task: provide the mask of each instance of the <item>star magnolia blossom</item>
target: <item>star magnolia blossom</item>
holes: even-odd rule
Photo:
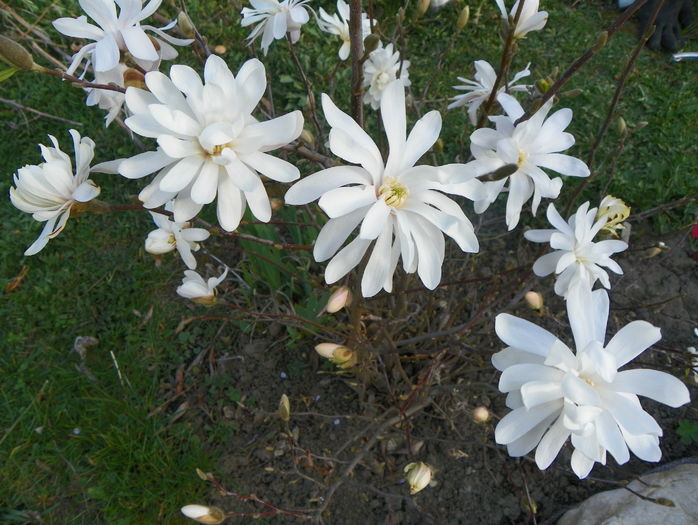
[[[89,23],[84,15],[77,18],[59,18],[52,23],[55,29],[68,36],[96,41],[82,47],[75,55],[67,72],[72,74],[86,57],[91,61],[96,72],[105,72],[114,69],[120,61],[121,53],[128,51],[139,66],[148,71],[161,59],[171,59],[177,57],[177,51],[166,42],[178,45],[189,45],[194,40],[173,38],[162,31],[173,27],[174,23],[160,29],[147,25],[140,26],[140,22],[153,14],[161,4],[162,0],[152,0],[144,7],[141,0],[85,0],[78,0],[82,9],[97,25]],[[144,31],[155,33],[159,38],[149,37]],[[116,3],[120,9],[117,17]]]
[[[216,287],[226,278],[228,271],[227,267],[220,277],[212,277],[205,281],[196,271],[190,270],[185,270],[184,273],[185,276],[182,281],[182,285],[176,289],[176,293],[182,297],[192,300],[194,302],[208,306],[213,306],[216,302]]]
[[[25,255],[33,255],[42,250],[49,240],[57,236],[64,228],[73,208],[79,203],[87,203],[99,195],[100,189],[89,179],[90,165],[94,155],[94,142],[86,136],[82,138],[76,130],[68,130],[73,140],[75,156],[75,173],[69,156],[61,150],[55,137],[48,135],[54,147],[39,146],[45,162],[38,165],[27,165],[19,169],[14,176],[15,187],[11,187],[9,193],[12,204],[20,210],[31,214],[35,220],[46,223],[38,239],[25,251]]]
[[[188,268],[195,269],[197,265],[195,258],[192,252],[198,251],[200,247],[198,242],[206,240],[211,234],[205,229],[201,228],[191,228],[189,222],[181,223],[171,221],[168,216],[158,213],[151,212],[154,222],[158,228],[148,234],[145,243],[145,248],[147,252],[155,255],[171,252],[176,248]],[[165,207],[169,210],[170,206]]]
[[[289,182],[300,178],[299,170],[289,163],[265,153],[295,140],[302,132],[303,120],[301,112],[297,111],[260,123],[251,114],[266,90],[266,78],[263,64],[254,58],[246,62],[235,77],[221,58],[212,54],[206,61],[203,82],[193,68],[177,64],[171,68],[170,78],[159,72],[148,72],[144,78],[149,91],[131,87],[126,91],[126,103],[132,115],[125,122],[131,130],[142,136],[156,138],[159,146],[156,151],[149,151],[119,162],[117,172],[128,178],[140,178],[157,171],[159,175],[138,195],[148,209],[158,207],[173,199],[174,220],[181,223],[192,219],[207,204],[217,198],[217,216],[222,228],[230,232],[238,226],[247,202],[256,218],[265,222],[271,218],[271,206],[259,173],[279,182]]]
[[[568,315],[575,343],[576,353],[549,332],[525,320],[506,314],[499,314],[496,319],[496,331],[501,340],[510,346],[492,356],[493,365],[502,372],[498,388],[507,394],[507,407],[513,409],[498,424],[495,431],[496,443],[507,445],[509,455],[516,457],[525,455],[536,447],[535,459],[539,469],[547,469],[569,437],[574,448],[570,465],[579,478],[587,477],[595,462],[605,464],[607,451],[621,464],[628,462],[630,450],[642,460],[656,462],[662,457],[658,442],[662,432],[658,424],[640,405],[638,394],[677,408],[690,401],[688,389],[681,381],[666,373],[647,369],[617,371],[661,338],[660,329],[644,321],[633,321],[622,329],[604,346],[609,301],[605,290],[592,291],[578,286],[567,300]]]
[[[300,40],[300,27],[309,21],[309,16],[305,4],[310,0],[284,0],[280,3],[276,0],[249,0],[254,8],[243,8],[241,26],[247,27],[253,24],[257,24],[247,39],[251,43],[262,33],[261,47],[266,56],[269,47],[274,40],[282,39],[288,31],[292,44]]]
[[[457,95],[451,100],[455,101],[448,105],[448,110],[466,105],[468,106],[468,114],[472,125],[477,125],[477,111],[482,104],[489,98],[495,83],[497,77],[496,73],[490,64],[482,59],[474,62],[476,73],[473,81],[462,77],[457,77],[464,85],[453,86],[455,89],[469,92],[468,93]],[[530,75],[529,64],[526,69],[515,74],[512,80],[505,86],[500,87],[497,93],[521,91],[528,91],[531,86],[525,85],[514,86],[514,84],[520,79]]]
[[[107,115],[104,122],[107,126],[114,120],[121,110],[126,97],[123,93],[116,91],[102,89],[88,88],[84,88],[88,95],[86,101],[86,106],[92,106],[96,105],[101,109],[107,110]],[[121,87],[125,87],[124,78],[124,72],[129,68],[120,62],[115,68],[105,72],[95,72],[95,78],[93,82],[106,85],[113,84]]]
[[[347,161],[359,165],[331,167],[304,178],[289,189],[285,197],[287,204],[301,205],[319,199],[319,205],[330,218],[321,231],[314,246],[314,257],[318,262],[332,258],[325,271],[325,280],[330,284],[340,279],[360,262],[371,244],[376,241],[362,277],[361,289],[364,297],[373,296],[381,290],[391,291],[393,274],[401,255],[405,272],[411,273],[416,270],[423,283],[430,289],[435,288],[441,279],[441,267],[444,257],[444,232],[455,240],[463,251],[477,252],[478,244],[471,224],[457,204],[442,193],[444,187],[439,181],[440,170],[449,170],[453,165],[438,168],[414,164],[437,140],[441,127],[441,117],[437,111],[431,111],[416,123],[410,135],[406,138],[406,121],[404,88],[401,82],[395,81],[387,87],[381,100],[381,115],[388,140],[390,153],[385,164],[375,143],[353,119],[338,109],[325,93],[321,97],[325,116],[331,127],[329,142],[332,152]],[[360,223],[359,234],[340,251],[336,252]]]
[[[596,243],[592,240],[608,221],[607,214],[596,220],[597,208],[589,209],[589,203],[587,202],[580,206],[576,213],[571,216],[568,222],[564,221],[552,203],[548,207],[547,214],[548,220],[556,229],[540,230],[530,230],[524,233],[525,238],[533,242],[548,242],[555,251],[542,256],[534,263],[533,270],[536,275],[545,276],[554,273],[558,276],[555,285],[555,293],[566,297],[571,289],[578,284],[590,290],[598,279],[605,288],[610,288],[609,275],[600,266],[604,266],[618,274],[623,274],[621,267],[609,257],[613,254],[623,251],[629,246],[621,240],[604,240]]]
[[[548,17],[548,13],[544,11],[538,12],[539,0],[524,0],[524,5],[514,32],[514,37],[519,39],[525,37],[528,32],[532,31],[541,30],[546,24]],[[500,10],[502,18],[508,24],[510,19],[514,18],[519,6],[519,0],[515,2],[509,14],[507,14],[504,0],[495,0]]]
[[[371,52],[368,59],[364,62],[363,69],[364,76],[363,83],[365,90],[363,102],[366,104],[370,104],[373,110],[379,108],[382,95],[387,86],[398,77],[398,72],[400,73],[399,78],[405,87],[411,86],[408,69],[410,64],[408,60],[400,61],[400,53],[393,50],[393,44],[391,43],[384,47],[380,42],[378,48]]]
[[[320,30],[339,36],[342,41],[342,45],[339,51],[339,58],[344,61],[349,57],[350,51],[350,41],[349,26],[350,12],[349,5],[342,0],[337,0],[337,14],[329,15],[321,6],[319,10],[320,16],[318,23]],[[362,13],[362,40],[371,33],[371,22],[366,13]]]
[[[500,180],[485,182],[483,196],[475,202],[475,213],[484,212],[509,182],[509,192],[506,208],[506,222],[510,231],[518,224],[523,204],[533,195],[532,212],[535,216],[541,197],[557,198],[563,183],[559,177],[551,180],[541,168],[547,168],[569,176],[585,177],[589,175],[589,170],[585,163],[573,157],[558,153],[572,146],[575,141],[572,135],[563,131],[571,123],[572,111],[566,108],[558,110],[546,119],[552,105],[552,100],[545,104],[528,120],[515,124],[524,113],[523,108],[511,95],[503,93],[496,97],[508,115],[489,117],[496,125],[496,129],[482,128],[471,133],[471,151],[475,159],[466,165],[462,173],[463,178],[469,179],[473,172],[478,176],[493,172],[505,166],[511,167],[513,172]],[[459,176],[454,176],[450,183],[459,183]]]

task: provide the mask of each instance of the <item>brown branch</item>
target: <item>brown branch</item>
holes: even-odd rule
[[[312,86],[299,59],[295,50],[295,47],[289,35],[287,34],[287,40],[289,49],[294,63],[300,75],[306,90],[308,101],[308,108],[312,122],[317,134],[316,141],[317,144],[324,144],[324,141],[322,129],[317,117],[317,111],[315,98]]]
[[[4,103],[9,105],[17,109],[27,111],[38,115],[42,117],[48,118],[64,122],[78,126],[82,126],[82,123],[40,111],[27,106],[25,106],[14,101],[0,97],[0,103]]]
[[[361,0],[350,0],[350,18],[349,22],[351,66],[352,70],[351,89],[351,110],[353,119],[363,128],[363,70],[361,61],[363,53],[362,13],[362,4]]]

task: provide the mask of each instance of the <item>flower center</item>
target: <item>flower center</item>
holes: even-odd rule
[[[517,164],[520,169],[524,163],[525,163],[529,156],[527,153],[520,150],[518,156]]]
[[[218,156],[222,153],[223,149],[227,148],[234,149],[234,144],[232,141],[227,143],[213,146],[212,150],[209,154],[212,156]]]
[[[170,235],[167,240],[167,243],[170,245],[175,246],[176,244],[176,240],[174,234],[170,234]]]
[[[384,200],[385,204],[394,208],[399,208],[403,206],[408,197],[409,193],[408,188],[396,177],[386,177],[383,183],[378,190],[378,198],[382,198]]]
[[[376,83],[380,90],[384,88],[390,83],[391,79],[390,75],[386,72],[384,71],[379,74],[376,78]]]

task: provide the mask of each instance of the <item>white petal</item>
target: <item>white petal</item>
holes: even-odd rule
[[[352,269],[359,264],[365,253],[368,247],[372,241],[367,240],[357,237],[332,258],[325,271],[325,279],[328,284],[332,284],[344,276]]]
[[[660,329],[645,321],[633,321],[617,332],[617,334],[607,343],[606,350],[613,354],[615,358],[619,368],[633,359],[652,345],[661,339],[661,333]]]
[[[204,162],[202,166],[199,174],[191,189],[191,197],[193,201],[199,204],[207,204],[213,201],[216,196],[219,179],[219,174],[223,168],[212,162]],[[223,174],[226,179],[227,175]]]
[[[385,170],[399,172],[403,165],[403,157],[406,150],[406,118],[404,88],[403,83],[399,80],[394,80],[385,88],[381,97],[381,115],[389,146],[389,155]]]
[[[653,418],[646,412],[641,407],[636,397],[634,399],[631,394],[620,394],[613,392],[607,392],[604,398],[606,407],[616,421],[629,432],[635,434],[642,434],[651,433],[660,435],[662,430]]]
[[[157,150],[141,153],[123,161],[119,165],[119,173],[123,176],[130,179],[140,178],[159,170],[168,165],[176,162],[176,159],[169,157],[160,149]]]
[[[547,469],[557,456],[560,450],[569,437],[570,433],[565,427],[561,416],[550,428],[540,441],[536,450],[535,459],[537,466],[542,470]]]
[[[368,210],[362,223],[359,235],[362,238],[372,240],[377,238],[388,228],[392,229],[392,221],[388,220],[391,212],[391,207],[385,204],[384,200],[380,199],[372,204]]]
[[[223,176],[219,177],[217,210],[217,216],[219,223],[224,230],[229,231],[234,231],[238,226],[245,209],[245,200],[242,192],[232,181],[229,177]]]
[[[504,393],[520,389],[524,384],[532,381],[539,382],[555,383],[559,384],[565,374],[561,371],[555,368],[540,364],[519,364],[508,367],[504,370],[500,378],[498,386],[499,390]]]
[[[135,57],[139,59],[151,61],[157,61],[159,58],[158,54],[150,39],[145,33],[141,27],[137,26],[131,26],[121,30],[121,34],[130,53]]]
[[[268,196],[264,185],[260,183],[253,191],[245,191],[244,193],[250,210],[257,219],[263,222],[267,222],[270,220],[272,212]]]
[[[492,355],[491,360],[494,367],[499,370],[502,371],[511,366],[518,364],[544,364],[545,359],[541,356],[522,351],[512,347],[508,347]]]
[[[363,274],[361,284],[362,295],[365,297],[372,297],[380,291],[387,278],[391,268],[390,260],[391,258],[392,233],[392,221],[388,221],[383,230],[377,239]]]
[[[265,153],[258,152],[248,154],[240,155],[241,161],[271,179],[280,182],[291,182],[296,180],[301,176],[298,168],[286,161]]]
[[[110,33],[106,33],[101,40],[97,41],[93,57],[95,71],[102,72],[108,71],[116,67],[119,61],[120,55],[119,49],[117,43],[114,38]]]
[[[675,408],[680,406],[689,402],[690,398],[688,390],[686,386],[683,382],[671,375],[661,371],[645,369],[635,369],[633,370],[621,371],[616,376],[611,386],[615,390],[619,392],[625,392],[645,396],[667,405]]]
[[[555,153],[549,153],[551,154],[537,155],[530,160],[541,167],[551,169],[566,176],[587,177],[590,173],[589,168],[583,161],[567,155]]]
[[[596,430],[600,445],[608,450],[608,451],[615,459],[619,465],[626,463],[629,459],[629,451],[618,425],[608,412],[604,411],[596,418]]]
[[[556,252],[549,253],[542,256],[536,260],[533,266],[533,272],[538,276],[543,277],[554,273],[556,268],[563,253],[562,251],[554,251]]]
[[[302,179],[291,187],[287,192],[285,196],[285,200],[287,204],[298,205],[306,204],[319,198],[328,191],[347,184],[361,184],[366,185],[372,182],[368,173],[362,168],[354,166],[338,166],[322,170]]]
[[[431,111],[416,122],[407,139],[401,164],[401,169],[406,169],[413,166],[433,145],[439,137],[442,123],[441,114],[437,111]]]
[[[524,407],[519,408],[506,415],[498,424],[495,430],[495,441],[499,444],[507,444],[513,442],[535,427],[544,420],[550,416],[561,410],[562,402],[555,401],[553,402],[544,404],[529,410]]]
[[[550,349],[558,340],[555,336],[546,330],[526,320],[504,313],[497,315],[495,322],[495,330],[500,339],[506,344],[513,347],[527,352],[545,357]]]
[[[367,211],[367,208],[360,208],[349,214],[330,220],[324,225],[317,238],[314,247],[313,254],[316,261],[321,262],[326,260],[333,256],[339,248],[346,240],[351,233],[360,223]]]
[[[351,187],[342,187],[331,190],[324,194],[318,202],[319,205],[328,216],[332,218],[344,215],[353,211],[358,208],[374,203],[377,199],[375,193],[374,188],[370,186],[355,186]]]
[[[205,160],[201,157],[196,157],[192,156],[183,158],[172,167],[160,183],[160,188],[166,192],[178,192],[186,187],[198,173]]]

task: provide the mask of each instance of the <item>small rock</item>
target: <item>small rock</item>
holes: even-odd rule
[[[644,496],[667,503],[660,504],[645,500],[624,489],[617,489],[599,493],[589,498],[576,508],[565,513],[557,525],[695,525],[698,521],[698,464],[682,464],[668,470],[640,476],[643,483],[637,480],[630,483],[628,487]]]

